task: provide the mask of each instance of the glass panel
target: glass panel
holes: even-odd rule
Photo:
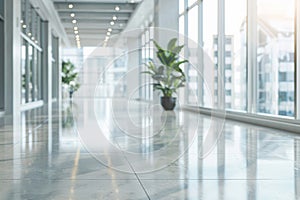
[[[257,112],[262,113],[266,113],[275,115],[290,116],[295,116],[294,109],[294,67],[295,63],[294,34],[294,20],[295,0],[257,0],[257,34],[258,38],[257,43],[257,77],[258,81],[257,94]]]
[[[247,35],[246,15],[247,11],[247,0],[226,0],[225,9],[225,79],[224,77],[225,85],[225,107],[228,109],[233,109],[246,111],[247,101],[247,71],[246,67],[247,51],[247,41],[246,43]],[[233,7],[235,11],[232,12]]]
[[[33,49],[32,45],[28,45],[27,57],[28,61],[26,68],[26,102],[32,102],[33,100],[33,91],[32,93],[33,87],[33,78],[34,80],[33,73],[33,68],[34,64],[33,55]]]
[[[37,64],[38,62],[37,66],[38,64],[37,73],[37,82],[38,80],[37,84],[38,98],[38,100],[40,100],[42,99],[42,88],[41,90],[42,86],[42,53],[38,51],[37,52]]]
[[[0,110],[4,110],[4,47],[4,17],[3,19],[4,13],[4,1],[2,0],[0,0],[0,48],[1,46],[0,51]]]
[[[41,51],[34,45],[30,45],[27,38],[24,37],[23,40],[21,50],[21,102],[22,104],[35,101],[40,100],[42,96],[41,91],[42,83],[42,72],[41,74],[42,60]],[[28,0],[21,0],[21,17],[20,24],[21,22],[22,32],[34,43],[40,46],[41,32],[41,19],[37,13],[34,9],[30,4]]]
[[[183,13],[184,12],[184,8],[185,0],[178,0],[179,2],[179,14]]]
[[[190,63],[197,64],[197,60],[198,40],[198,6],[194,6],[188,13],[188,39],[189,37],[188,44],[188,49],[189,55],[188,59]],[[198,104],[198,92],[199,86],[198,88],[199,79],[197,70],[197,66],[188,65],[186,70],[188,79],[187,86],[187,103],[190,104]]]
[[[204,107],[214,107],[214,99],[216,99],[217,89],[214,84],[215,80],[217,77],[217,73],[216,73],[218,61],[217,58],[218,46],[217,39],[218,9],[218,5],[217,0],[203,0],[203,28],[204,26],[203,35],[203,49],[205,54],[204,57],[204,64],[203,79],[204,77],[203,90],[204,95],[203,102]]]
[[[185,19],[184,15],[183,15],[179,17],[179,31],[180,37],[184,36],[185,34]]]
[[[197,3],[197,0],[188,0],[188,7],[192,6],[196,1]]]
[[[0,0],[0,17],[1,15],[4,19],[4,0]],[[1,21],[1,20],[0,19],[0,21]]]

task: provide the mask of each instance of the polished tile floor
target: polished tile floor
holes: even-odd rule
[[[159,106],[133,101],[126,101],[122,99],[100,99],[87,101],[76,100],[63,103],[61,109],[57,109],[53,105],[53,110],[48,113],[46,107],[21,113],[15,117],[13,125],[6,123],[4,119],[0,119],[0,200],[19,200],[23,199],[44,200],[88,199],[127,200],[151,199],[156,200],[164,199],[219,200],[295,200],[300,199],[300,135],[221,119],[215,119],[208,116],[185,111],[163,112]]]

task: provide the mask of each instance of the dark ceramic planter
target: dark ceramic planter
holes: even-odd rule
[[[165,111],[166,109],[166,111],[173,110],[175,108],[176,102],[176,97],[167,97],[163,96],[162,98],[161,96],[161,104]]]

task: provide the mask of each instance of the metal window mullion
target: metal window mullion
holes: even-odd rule
[[[189,39],[188,34],[188,14],[187,10],[188,0],[185,0],[184,5],[185,10],[184,19],[184,44],[186,44],[184,48],[184,58],[187,59],[188,59],[189,55],[189,51],[188,42]],[[187,82],[186,87],[184,94],[184,100],[185,104],[188,104],[188,97],[189,89],[188,85],[189,85]],[[184,71],[186,75],[187,76],[188,76],[188,72],[189,64],[185,64]]]
[[[36,48],[38,51],[42,52],[42,47],[41,47],[36,44],[34,44],[36,43],[32,41],[26,34],[22,33],[21,32],[21,37],[32,46],[34,47],[32,48]]]
[[[36,54],[36,49],[32,48],[32,57],[31,72],[31,85],[32,83],[31,97],[32,101],[33,101],[37,100],[35,98],[35,91],[36,85],[35,85],[36,83],[35,78],[36,74],[35,70],[36,66],[35,58]]]
[[[296,113],[295,114],[295,118],[298,120],[300,120],[300,91],[299,93],[300,85],[300,44],[300,30],[299,32],[300,26],[300,13],[299,15],[300,9],[300,4],[299,0],[295,0],[296,9],[295,16],[296,16],[295,19],[295,52],[296,56],[295,63],[295,73],[296,77],[295,82],[295,91],[296,95],[295,104],[295,109]]]
[[[257,2],[252,0],[248,0],[247,5],[248,5],[247,24],[247,95],[248,93],[247,100],[247,111],[250,113],[256,113],[257,109],[257,64],[256,60],[257,50],[257,8],[256,6]]]
[[[224,82],[225,72],[224,68],[225,58],[225,11],[225,7],[224,0],[218,0],[218,82],[217,87],[218,95],[217,100],[218,98],[218,109],[222,109],[221,110],[225,109],[225,86]]]
[[[29,101],[29,90],[30,74],[30,67],[29,50],[29,45],[30,45],[27,41],[26,44],[26,52],[25,56],[26,54],[25,61],[26,59],[25,64],[25,103],[28,103]]]
[[[198,46],[199,58],[198,56],[199,62],[199,70],[198,74],[199,73],[201,77],[198,78],[198,88],[199,86],[198,93],[198,102],[200,106],[204,106],[204,66],[204,61],[203,42],[203,1],[199,1],[198,12]]]

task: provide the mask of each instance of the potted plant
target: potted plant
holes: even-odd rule
[[[152,78],[157,82],[153,84],[154,90],[159,90],[164,94],[161,98],[161,104],[165,110],[173,110],[176,104],[176,97],[173,97],[173,94],[176,93],[178,88],[185,86],[186,78],[184,73],[180,67],[181,64],[188,62],[188,60],[179,60],[179,54],[182,49],[185,45],[177,46],[177,38],[172,38],[168,44],[167,49],[163,49],[156,41],[153,41],[155,46],[157,49],[156,55],[160,63],[157,64],[151,61],[146,65],[149,70],[142,73],[150,74]]]
[[[62,63],[62,74],[61,72],[62,79],[62,83],[68,88],[69,96],[71,99],[73,94],[73,93],[78,90],[80,85],[78,82],[78,73],[75,69],[75,67],[73,63],[69,61],[65,62],[64,60]]]

